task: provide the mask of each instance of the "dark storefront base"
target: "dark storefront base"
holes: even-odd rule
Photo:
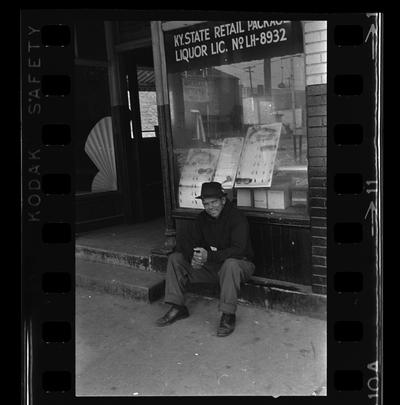
[[[258,280],[253,278],[248,282],[244,283],[242,286],[239,300],[242,303],[264,308],[267,310],[274,310],[287,312],[299,315],[304,315],[321,319],[326,319],[326,298],[325,296],[302,292],[297,290],[296,287],[289,287],[281,284],[277,281],[270,282],[266,281],[261,285]],[[202,284],[191,285],[188,291],[204,296],[218,298],[219,294],[219,290],[218,286]]]
[[[258,217],[253,215],[247,215],[250,227],[250,234],[255,255],[255,260],[256,269],[254,275],[259,277],[297,284],[304,286],[311,286],[311,237],[309,220],[302,218],[287,218],[274,214],[268,216],[264,215]],[[183,213],[175,216],[177,234],[177,238],[186,234],[187,230],[191,227],[196,213]]]
[[[167,255],[160,253],[160,247],[164,240],[164,219],[162,218],[151,222],[132,225],[115,226],[82,234],[76,237],[76,257],[90,262],[105,263],[119,266],[127,271],[127,275],[131,274],[133,280],[135,271],[157,274],[158,276],[166,272]],[[326,296],[311,293],[311,286],[254,276],[249,282],[242,284],[240,299],[241,304],[253,305],[267,309],[289,312],[294,314],[311,316],[322,319],[326,318]],[[189,292],[218,299],[218,286],[200,284],[190,285]],[[157,299],[162,299],[163,288],[157,288]],[[113,291],[115,284],[118,280],[113,280]],[[121,288],[126,289],[122,282]],[[107,286],[103,287],[107,290]]]

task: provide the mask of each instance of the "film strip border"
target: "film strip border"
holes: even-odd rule
[[[68,403],[74,395],[74,373],[75,365],[74,342],[74,269],[75,265],[74,250],[74,191],[73,132],[73,97],[72,84],[74,59],[70,19],[66,13],[59,13],[43,10],[37,10],[21,14],[21,57],[22,175],[22,281],[23,345],[24,403]]]
[[[328,380],[333,381],[334,389],[346,394],[341,402],[379,403],[380,398],[380,376],[382,358],[379,351],[382,323],[380,285],[382,276],[380,258],[381,231],[379,217],[381,202],[381,171],[380,163],[381,153],[380,124],[381,65],[382,16],[375,14],[345,15],[327,23],[333,25],[328,32],[328,58],[330,62],[328,72],[328,224],[328,285],[333,286],[328,294],[328,345],[334,355],[328,353]]]
[[[328,15],[328,81],[326,90],[313,86],[307,95],[309,99],[327,97],[327,106],[322,102],[316,107],[325,110],[315,115],[320,118],[321,139],[327,146],[327,155],[323,153],[317,159],[327,159],[328,175],[312,191],[326,205],[313,210],[310,221],[319,221],[327,239],[327,263],[317,263],[314,259],[313,279],[319,278],[328,293],[328,370],[327,385],[328,399],[342,403],[379,403],[380,397],[382,356],[381,352],[381,241],[380,210],[382,197],[380,160],[381,156],[380,120],[382,15],[377,14],[353,14],[347,15]],[[70,403],[74,398],[75,355],[74,338],[74,218],[73,109],[73,35],[70,15],[42,11],[23,13],[21,22],[22,140],[22,267],[24,355],[25,402]],[[313,257],[319,258],[318,251],[314,248]]]

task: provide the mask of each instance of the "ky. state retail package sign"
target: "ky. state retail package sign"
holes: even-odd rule
[[[165,32],[165,49],[168,73],[171,73],[211,66],[217,66],[264,58],[294,54],[303,52],[302,30],[300,21],[236,21],[234,22],[209,22],[190,26],[180,29]]]

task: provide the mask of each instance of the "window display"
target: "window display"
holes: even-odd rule
[[[195,199],[204,181],[219,181],[238,206],[256,210],[306,214],[308,188],[305,77],[302,30],[299,22],[281,21],[243,21],[232,23],[206,22],[165,33],[165,43],[170,103],[175,182],[178,192],[177,207],[203,209],[201,201]]]
[[[252,126],[248,129],[248,133],[246,137],[246,141],[240,161],[236,181],[234,186],[238,188],[249,187],[254,188],[267,187],[271,187],[272,177],[276,155],[280,137],[282,124],[278,123],[276,124],[257,126]]]
[[[240,137],[233,137],[231,138],[225,138],[222,144],[221,151],[215,175],[213,181],[221,182],[223,189],[232,189],[235,183],[236,175],[238,168],[243,146],[244,138]]]
[[[179,202],[181,207],[185,207],[202,208],[201,203],[194,198],[200,194],[202,183],[212,181],[215,171],[220,152],[220,150],[218,149],[195,148],[197,149],[190,149],[188,155],[187,159],[180,173],[179,192]]]

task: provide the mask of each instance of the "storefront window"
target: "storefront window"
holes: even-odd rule
[[[199,24],[165,33],[165,42],[171,115],[177,196],[177,206],[184,208],[202,208],[201,201],[195,199],[204,181],[219,181],[239,207],[255,210],[280,211],[291,213],[305,213],[307,205],[307,149],[305,75],[302,30],[299,22],[279,21],[243,21],[234,23],[216,22]]]
[[[76,195],[98,192],[117,191],[117,179],[115,153],[114,140],[109,97],[107,68],[100,66],[90,66],[86,61],[86,65],[76,65],[74,72],[74,107],[75,129],[74,143],[76,168]]]

